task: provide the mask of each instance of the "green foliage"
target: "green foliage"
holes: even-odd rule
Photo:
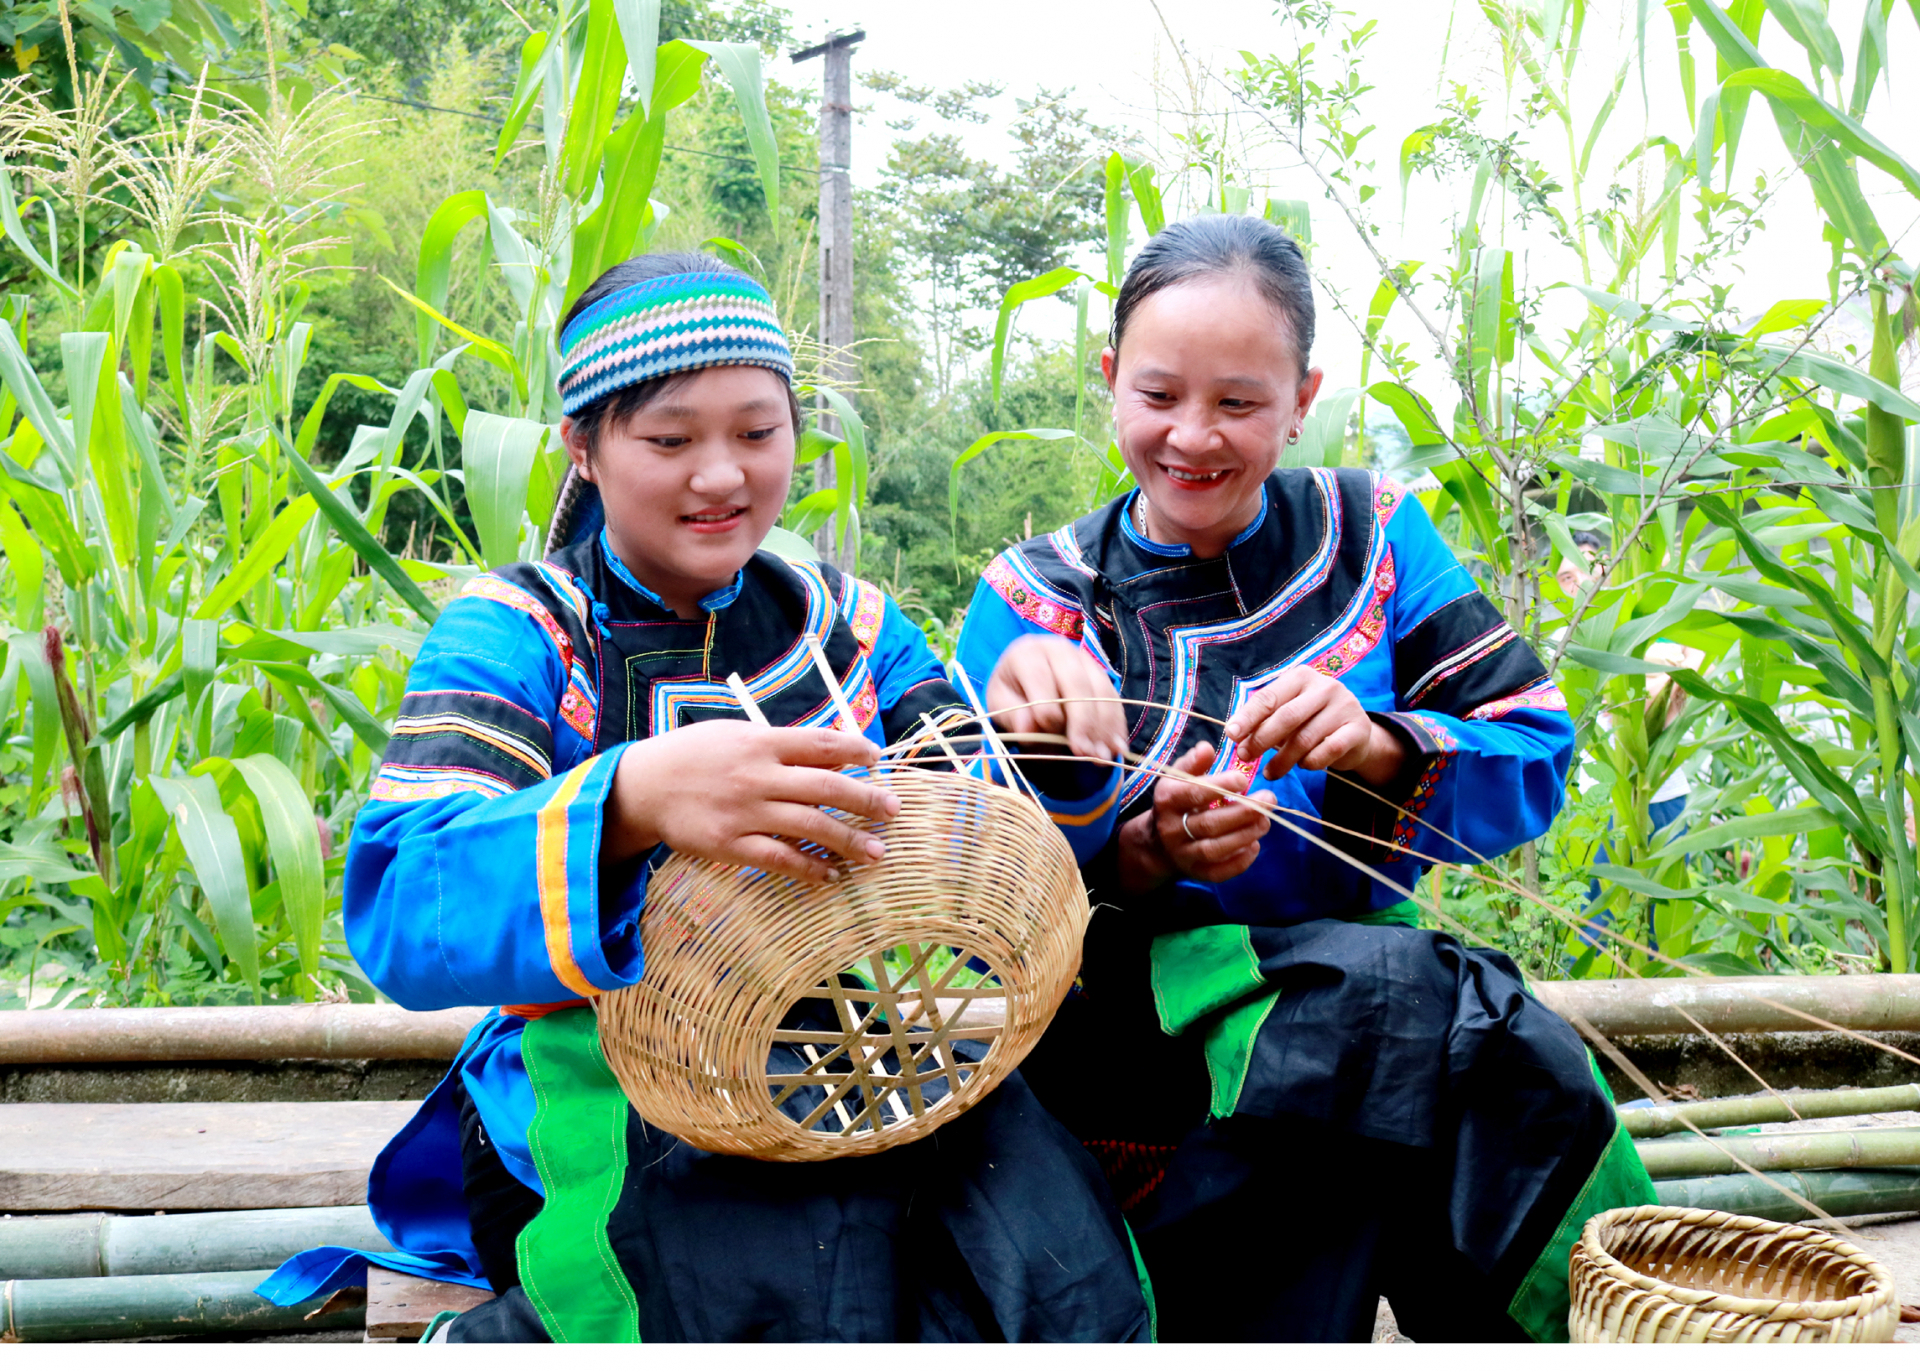
[[[661,43],[648,112],[618,98],[620,75],[564,60],[586,31],[610,34],[611,0],[561,11],[532,95],[543,132],[490,174],[487,132],[445,112],[478,103],[477,67],[452,43],[431,93],[451,102],[441,111],[402,106],[410,138],[394,139],[340,90],[312,91],[267,50],[264,98],[253,104],[206,87],[153,103],[153,133],[132,144],[107,135],[132,87],[105,68],[82,74],[78,109],[25,82],[0,97],[12,148],[0,224],[34,276],[0,329],[0,530],[11,619],[0,677],[0,746],[21,782],[0,789],[0,974],[11,997],[128,1003],[372,995],[341,944],[339,851],[385,749],[412,655],[444,601],[488,559],[512,561],[540,543],[558,482],[554,333],[581,244],[613,261],[632,253],[668,210],[596,222],[603,179],[647,208],[670,111],[704,92],[701,70],[714,55],[746,130],[766,212],[778,213],[773,137],[754,47]],[[358,150],[384,173],[377,198],[345,180]],[[616,167],[625,130],[644,130],[653,156]],[[111,244],[85,230],[116,214]]]
[[[1480,6],[1507,85],[1501,102],[1442,73],[1435,116],[1398,142],[1400,204],[1417,181],[1438,180],[1463,209],[1446,259],[1424,263],[1395,256],[1393,226],[1376,217],[1375,131],[1360,115],[1373,26],[1322,0],[1288,0],[1292,53],[1245,54],[1237,79],[1241,120],[1292,153],[1378,271],[1371,281],[1317,280],[1322,307],[1354,327],[1363,391],[1322,395],[1299,461],[1368,461],[1366,400],[1379,401],[1408,436],[1388,474],[1430,486],[1421,498],[1486,590],[1553,665],[1581,728],[1571,802],[1548,837],[1486,870],[1439,878],[1443,923],[1510,949],[1533,974],[1822,969],[1909,969],[1920,946],[1910,807],[1920,792],[1920,665],[1909,596],[1920,588],[1911,432],[1920,408],[1900,392],[1899,352],[1912,349],[1913,267],[1895,257],[1855,170],[1866,161],[1920,199],[1915,169],[1867,125],[1874,75],[1842,91],[1843,55],[1819,5],[1669,4],[1691,126],[1647,135],[1612,169],[1592,163],[1628,71],[1596,94],[1577,80],[1584,6]],[[1743,117],[1755,95],[1766,105],[1822,218],[1833,261],[1828,299],[1780,301],[1753,321],[1728,308],[1736,262],[1786,182],[1733,180]],[[1105,250],[1112,280],[1130,199],[1150,233],[1168,195],[1200,177],[1211,210],[1242,213],[1253,198],[1225,151],[1227,136],[1195,115],[1182,162],[1158,169],[1110,156]],[[1780,69],[1758,46],[1761,13],[1772,14],[1810,63],[1806,79]],[[1653,794],[1684,770],[1688,800],[1683,818],[1655,832],[1647,815]],[[1882,70],[1889,5],[1868,5],[1861,65]],[[1571,285],[1519,279],[1515,263],[1531,251],[1535,260],[1572,259]],[[1719,85],[1694,108],[1694,32],[1714,48]],[[1268,212],[1310,243],[1304,201],[1268,201]],[[1831,329],[1865,318],[1871,332],[1832,352]],[[1056,284],[1043,277],[1008,289],[1003,321],[1022,297]],[[1576,932],[1582,916],[1607,924],[1610,935]],[[1576,535],[1598,533],[1601,551],[1583,552]],[[1576,320],[1561,333],[1543,326],[1549,314]],[[1349,448],[1348,407],[1362,440]]]
[[[1509,949],[1530,973],[1786,971],[1912,967],[1920,896],[1905,813],[1920,790],[1920,670],[1910,632],[1920,542],[1900,360],[1913,346],[1912,268],[1888,250],[1894,203],[1861,190],[1860,162],[1912,197],[1920,180],[1871,106],[1890,76],[1884,2],[1843,45],[1819,5],[1668,4],[1690,125],[1645,135],[1616,166],[1597,160],[1637,65],[1576,90],[1584,6],[1479,7],[1507,91],[1443,77],[1434,109],[1411,133],[1364,126],[1369,24],[1305,0],[1282,5],[1292,52],[1244,56],[1230,120],[1201,96],[1158,162],[1055,91],[1014,101],[1004,158],[976,156],[962,128],[992,120],[998,85],[920,91],[882,73],[867,88],[907,103],[882,183],[856,197],[856,386],[815,400],[846,437],[808,433],[800,457],[834,473],[825,490],[796,479],[784,536],[830,528],[838,558],[885,585],[950,653],[977,574],[1009,542],[1059,526],[1127,487],[1094,358],[1130,244],[1187,212],[1262,213],[1303,240],[1359,228],[1366,278],[1320,281],[1323,350],[1350,324],[1360,385],[1324,395],[1290,461],[1369,464],[1411,483],[1487,591],[1555,666],[1581,729],[1568,806],[1547,838],[1489,868],[1438,879],[1441,924]],[[195,1],[69,10],[37,0],[0,9],[0,39],[26,77],[2,96],[0,348],[0,1001],[155,1003],[368,996],[340,935],[342,855],[424,629],[469,576],[540,546],[558,486],[556,324],[597,271],[640,249],[709,247],[764,279],[795,336],[804,381],[819,373],[814,97],[760,75],[787,22],[772,5],[578,0],[518,12],[473,0],[315,0],[307,10]],[[1741,318],[1729,305],[1733,267],[1787,187],[1805,187],[1822,215],[1830,290]],[[1379,208],[1440,185],[1462,210],[1449,251],[1414,261]],[[1794,160],[1785,176],[1736,170],[1746,113],[1763,105]],[[1251,133],[1296,155],[1300,174],[1269,197],[1238,166]],[[1020,326],[1052,296],[1077,316],[1067,343],[1029,347]],[[1654,831],[1648,801],[1676,773],[1688,777],[1685,814]],[[1650,26],[1636,60],[1659,75],[1667,28]],[[1562,286],[1523,266],[1553,252],[1570,264]],[[1613,930],[1584,938],[1547,904]]]

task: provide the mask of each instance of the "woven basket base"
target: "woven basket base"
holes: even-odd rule
[[[1844,1342],[1891,1342],[1900,1316],[1892,1281],[1885,1268],[1854,1246],[1818,1230],[1714,1211],[1655,1206],[1606,1211],[1588,1221],[1570,1259],[1572,1305],[1568,1328],[1573,1342]]]

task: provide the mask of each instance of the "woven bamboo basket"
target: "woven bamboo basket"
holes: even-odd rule
[[[1570,1336],[1574,1343],[1784,1342],[1858,1343],[1891,1341],[1900,1316],[1892,1281],[1885,1268],[1852,1245],[1818,1230],[1716,1211],[1655,1206],[1607,1210],[1588,1221],[1571,1255]]]
[[[884,823],[838,816],[883,838],[889,855],[876,865],[842,867],[839,881],[821,886],[673,854],[653,876],[641,925],[646,970],[640,983],[596,1000],[600,1038],[608,1062],[641,1118],[705,1150],[775,1160],[806,1161],[872,1153],[922,1136],[982,1100],[1036,1042],[1076,976],[1090,907],[1071,850],[1046,813],[1022,793],[949,771],[894,764],[871,775],[899,796],[900,813]]]

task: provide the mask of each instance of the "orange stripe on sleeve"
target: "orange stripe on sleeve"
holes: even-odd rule
[[[581,791],[587,775],[597,758],[567,772],[552,798],[540,808],[537,820],[537,875],[540,910],[549,962],[559,982],[579,996],[590,997],[600,993],[581,972],[570,946],[571,925],[568,875],[569,807]]]

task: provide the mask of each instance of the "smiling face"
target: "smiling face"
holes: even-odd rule
[[[1259,512],[1261,486],[1310,406],[1323,377],[1317,368],[1302,376],[1289,323],[1245,276],[1203,276],[1161,290],[1141,301],[1127,324],[1119,356],[1107,349],[1101,366],[1112,391],[1118,444],[1143,493],[1147,534],[1157,541],[1190,545],[1198,557],[1217,557]]]
[[[636,578],[683,618],[699,617],[698,599],[727,585],[752,556],[781,513],[792,476],[796,442],[786,385],[780,375],[765,367],[735,365],[697,371],[631,415],[604,421],[591,455],[575,422],[563,420],[562,435],[576,469],[599,487],[605,509],[609,543]]]

